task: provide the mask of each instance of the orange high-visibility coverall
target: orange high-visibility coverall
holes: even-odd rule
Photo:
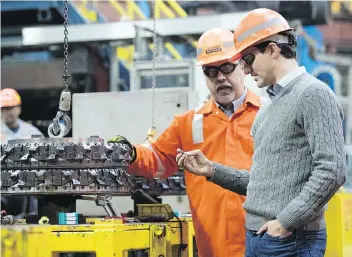
[[[202,106],[175,117],[172,123],[153,144],[146,146],[136,146],[137,158],[128,171],[132,174],[148,177],[156,176],[161,177],[171,176],[179,169],[175,159],[178,148],[188,151],[196,149],[200,149],[205,155],[210,160],[239,169],[249,170],[252,162],[253,144],[250,132],[252,124],[261,104],[261,99],[249,90],[243,104],[230,119],[217,107],[213,100],[209,100]],[[245,212],[242,207],[245,197],[224,189],[217,185],[207,181],[205,177],[198,176],[185,172],[186,185],[195,232],[198,251],[200,257],[243,257],[245,250]]]

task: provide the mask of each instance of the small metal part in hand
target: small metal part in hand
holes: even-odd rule
[[[186,155],[188,154],[181,149],[179,149],[179,152]]]

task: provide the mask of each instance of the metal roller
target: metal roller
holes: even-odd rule
[[[59,194],[80,195],[92,194],[97,195],[130,195],[135,189],[141,189],[151,195],[170,195],[185,194],[185,184],[183,174],[173,176],[167,179],[155,179],[149,180],[142,177],[135,177],[128,174],[127,170],[130,164],[132,151],[128,145],[119,143],[108,143],[96,136],[85,139],[73,138],[45,138],[35,136],[29,139],[11,140],[6,144],[1,145],[1,194],[8,195],[55,195]]]
[[[29,139],[15,140],[10,141],[5,145],[1,145],[1,194],[66,194],[113,193],[117,193],[127,191],[122,188],[129,176],[126,172],[131,160],[131,150],[128,145],[117,143],[106,143],[103,139],[96,137],[91,137],[85,140],[70,138],[34,138]]]

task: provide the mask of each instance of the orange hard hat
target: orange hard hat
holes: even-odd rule
[[[1,101],[1,107],[12,107],[16,106],[21,105],[21,98],[17,91],[11,88],[6,88],[1,90],[1,98],[0,103]]]
[[[227,60],[237,52],[234,46],[233,33],[229,30],[221,28],[216,28],[209,30],[202,34],[198,41],[197,52],[197,65],[204,65],[219,61]]]
[[[235,29],[234,32],[234,40],[235,46],[237,50],[238,55],[234,55],[230,60],[235,60],[241,57],[240,53],[247,48],[264,39],[284,31],[292,30],[292,29],[285,18],[277,12],[270,9],[263,8],[259,8],[248,12]]]

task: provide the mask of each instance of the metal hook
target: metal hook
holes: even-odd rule
[[[54,125],[54,123],[52,123],[48,128],[48,134],[50,138],[62,138],[65,134],[64,135],[66,128],[63,124],[59,123],[56,125],[58,125],[60,129],[59,130],[60,133],[57,135],[53,134],[56,132],[53,131]]]
[[[65,127],[66,127],[65,131],[64,135],[65,133],[65,136],[68,134],[71,129],[72,122],[71,121],[70,117],[68,115],[64,114],[63,119],[65,123]]]
[[[65,87],[60,96],[59,109],[57,113],[55,119],[54,117],[53,122],[48,128],[48,133],[50,138],[61,138],[67,135],[71,129],[72,122],[70,118],[67,114],[70,109],[71,103],[71,93],[69,90],[68,79],[70,76],[68,73],[68,28],[68,0],[65,0],[64,5],[64,77],[63,75],[64,81],[64,85]],[[63,124],[59,122],[63,120]]]
[[[53,131],[55,135],[56,133],[56,135],[60,133],[60,129],[59,122],[60,118],[64,115],[64,113],[60,111],[58,111],[55,118],[53,120]]]

